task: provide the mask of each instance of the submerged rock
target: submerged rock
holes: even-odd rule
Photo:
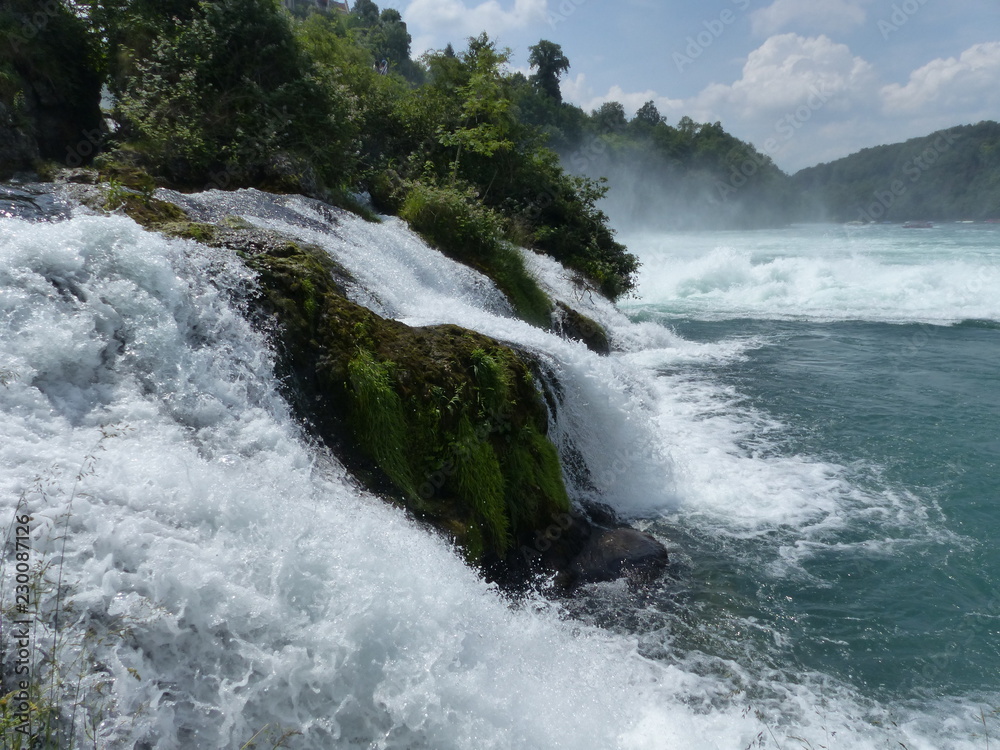
[[[577,583],[608,581],[627,576],[631,578],[648,578],[660,572],[668,562],[667,549],[651,535],[629,527],[595,530],[581,551],[570,564],[569,571]]]

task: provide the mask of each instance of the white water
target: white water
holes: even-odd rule
[[[720,234],[645,235],[628,238],[628,245],[644,262],[639,292],[644,305],[668,307],[671,313],[707,319],[755,318],[772,319],[858,320],[947,324],[970,320],[1000,320],[1000,225],[946,225],[928,230],[905,230],[896,225],[849,228],[832,226],[801,226],[796,233],[762,231],[718,244]]]
[[[242,318],[239,300],[252,279],[231,254],[145,233],[128,219],[82,216],[55,224],[0,220],[0,409],[0,501],[5,529],[17,505],[31,512],[34,562],[49,563],[36,636],[39,649],[48,647],[56,577],[64,586],[58,653],[65,711],[75,702],[76,746],[95,733],[100,748],[239,748],[257,732],[300,731],[287,744],[294,748],[745,748],[759,736],[800,737],[813,746],[882,747],[900,740],[912,749],[958,746],[969,736],[968,721],[942,727],[939,716],[869,705],[820,674],[797,674],[762,663],[740,663],[692,650],[657,662],[641,656],[637,639],[577,624],[541,598],[513,607],[473,573],[445,543],[355,487],[336,461],[308,444],[279,396],[266,343]],[[488,281],[427,249],[396,221],[377,227],[298,199],[262,210],[229,204],[231,197],[207,196],[204,206],[290,231],[327,246],[361,281],[356,298],[410,323],[457,322],[531,349],[542,355],[565,387],[556,437],[576,444],[587,461],[599,496],[629,515],[697,510],[738,536],[782,523],[807,528],[846,511],[835,466],[754,459],[736,445],[748,425],[709,382],[652,376],[657,370],[695,359],[738,359],[741,345],[698,346],[652,324],[632,325],[610,306],[576,297],[563,272],[545,258],[528,259],[550,288],[607,324],[622,352],[607,359],[512,319]],[[264,205],[258,193],[240,197]]]

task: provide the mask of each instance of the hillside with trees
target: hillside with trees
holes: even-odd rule
[[[399,214],[443,250],[493,275],[531,318],[543,307],[508,248],[512,242],[547,253],[584,275],[613,299],[634,287],[637,261],[615,238],[611,225],[635,229],[740,228],[819,220],[983,219],[998,216],[999,125],[987,122],[871,150],[787,176],[764,153],[727,133],[720,123],[667,122],[650,100],[630,119],[619,102],[607,102],[591,113],[562,100],[560,80],[572,66],[559,45],[544,39],[529,49],[530,74],[510,72],[510,54],[485,34],[414,59],[405,22],[396,10],[357,0],[348,14],[299,1],[289,10],[274,0],[50,0],[41,12],[32,0],[7,0],[0,15],[0,176],[48,163],[77,166],[93,162],[105,180],[188,189],[253,187],[312,195],[352,206],[353,195],[368,193],[378,211]],[[109,111],[100,112],[102,85],[111,95]]]
[[[942,221],[999,219],[1000,215],[1000,123],[987,121],[972,125],[956,127],[902,143],[865,149],[848,157],[802,170],[792,177],[792,182],[803,195],[802,221],[890,221],[931,220]]]
[[[727,133],[720,123],[697,123],[687,116],[671,126],[650,100],[629,119],[621,102],[608,102],[590,113],[562,101],[558,80],[571,66],[558,44],[543,40],[530,49],[529,62],[534,72],[529,78],[515,75],[516,100],[522,121],[539,129],[570,172],[593,179],[606,179],[609,191],[602,205],[617,226],[633,229],[722,228],[769,226],[787,223],[795,217],[796,197],[787,176],[763,152]]]

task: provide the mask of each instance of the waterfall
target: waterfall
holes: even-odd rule
[[[756,669],[694,650],[657,656],[640,637],[574,620],[561,604],[534,595],[514,604],[470,569],[448,542],[366,492],[294,419],[275,379],[271,342],[246,319],[254,277],[232,252],[148,233],[125,217],[63,211],[55,218],[0,218],[0,504],[6,536],[3,587],[5,638],[21,620],[30,622],[32,701],[59,705],[62,745],[157,749],[262,747],[481,748],[742,748],[771,732],[821,743],[833,730],[851,738],[851,747],[881,747],[889,735],[862,718],[877,709],[819,675],[792,676],[763,665]],[[551,433],[566,461],[581,464],[568,474],[574,494],[608,504],[626,517],[640,519],[675,512],[689,453],[708,438],[732,439],[704,426],[712,408],[692,380],[670,389],[652,375],[686,361],[739,358],[741,344],[698,344],[653,323],[634,323],[609,304],[583,291],[554,261],[525,252],[529,267],[553,296],[595,318],[608,329],[617,352],[608,357],[518,320],[490,280],[430,249],[395,218],[375,225],[315,201],[248,191],[183,195],[160,191],[198,218],[220,220],[228,215],[323,247],[354,276],[353,300],[413,326],[456,322],[537,355],[556,402]],[[29,516],[30,593],[24,613],[8,608],[16,582],[16,518]],[[18,680],[8,654],[3,677],[12,692]],[[899,733],[910,748],[933,747],[915,735]],[[600,587],[613,600],[623,583]]]

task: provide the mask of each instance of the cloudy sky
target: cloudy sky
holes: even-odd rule
[[[630,114],[651,98],[672,125],[686,114],[698,122],[720,121],[729,132],[756,145],[788,172],[847,155],[863,147],[900,141],[945,127],[1000,118],[1000,1],[987,0],[607,0],[386,0],[378,5],[400,9],[414,40],[414,53],[443,47],[449,42],[462,49],[466,38],[484,31],[514,52],[512,66],[526,69],[527,47],[545,38],[561,45],[572,66],[562,85],[565,99],[590,110],[609,100],[621,101]]]

